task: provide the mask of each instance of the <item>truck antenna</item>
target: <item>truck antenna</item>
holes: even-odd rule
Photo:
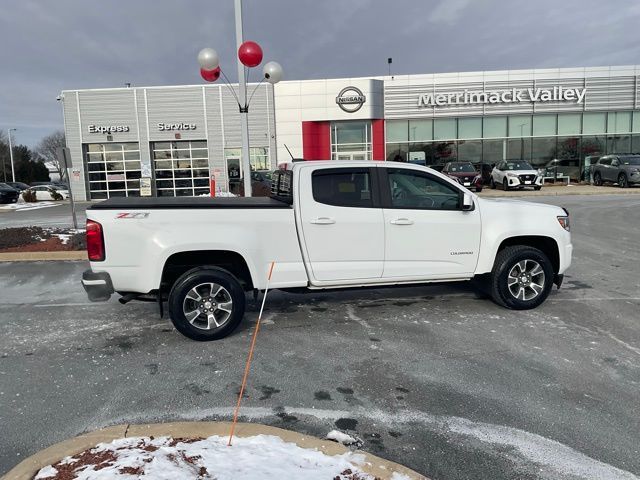
[[[284,145],[288,152],[291,157],[291,158],[293,162],[294,158],[290,150],[286,144],[284,144]]]

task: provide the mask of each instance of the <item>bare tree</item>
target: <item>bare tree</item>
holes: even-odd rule
[[[7,172],[11,173],[10,166],[10,155],[7,136],[4,130],[0,130],[0,181],[6,182],[6,181],[11,179],[10,176],[7,176]]]
[[[67,173],[65,170],[63,162],[58,158],[57,149],[66,146],[65,134],[61,129],[43,138],[36,148],[36,152],[42,159],[45,163],[53,166],[55,170],[60,176],[60,180],[67,180]]]

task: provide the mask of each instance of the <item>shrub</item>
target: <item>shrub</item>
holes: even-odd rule
[[[30,203],[37,202],[37,198],[36,193],[34,190],[30,190],[28,189],[23,191],[22,196],[24,201]]]

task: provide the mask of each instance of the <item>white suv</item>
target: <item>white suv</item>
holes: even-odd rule
[[[543,182],[543,178],[528,162],[521,160],[510,160],[506,161],[502,161],[495,165],[491,173],[491,188],[495,189],[499,183],[505,191],[514,188],[532,187],[536,190],[540,190]]]

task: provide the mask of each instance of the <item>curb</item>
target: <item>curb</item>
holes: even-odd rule
[[[143,436],[202,437],[206,438],[213,435],[228,436],[232,422],[176,422],[174,423],[131,425],[127,424],[108,427],[75,437],[51,446],[24,460],[3,476],[1,480],[32,480],[39,469],[59,461],[64,457],[77,454],[87,449],[94,447],[99,443],[110,442],[116,439]],[[302,448],[314,448],[330,456],[340,455],[352,451],[344,445],[283,429],[254,423],[237,423],[235,436],[246,437],[262,434],[278,436],[284,441],[294,443]],[[365,464],[359,467],[365,472],[383,479],[390,479],[395,472],[403,474],[414,480],[429,480],[428,478],[401,465],[381,458],[360,450],[354,452],[365,456]]]
[[[603,195],[629,195],[640,194],[640,188],[614,189],[610,187],[588,187],[588,189],[579,186],[573,187],[544,187],[539,191],[514,190],[506,192],[497,189],[495,190],[485,187],[478,195],[482,197],[492,198],[497,197],[503,198],[516,197],[555,196],[584,195],[584,196]]]
[[[0,253],[0,262],[16,262],[39,261],[88,261],[86,251],[60,251],[56,252],[20,252]]]

